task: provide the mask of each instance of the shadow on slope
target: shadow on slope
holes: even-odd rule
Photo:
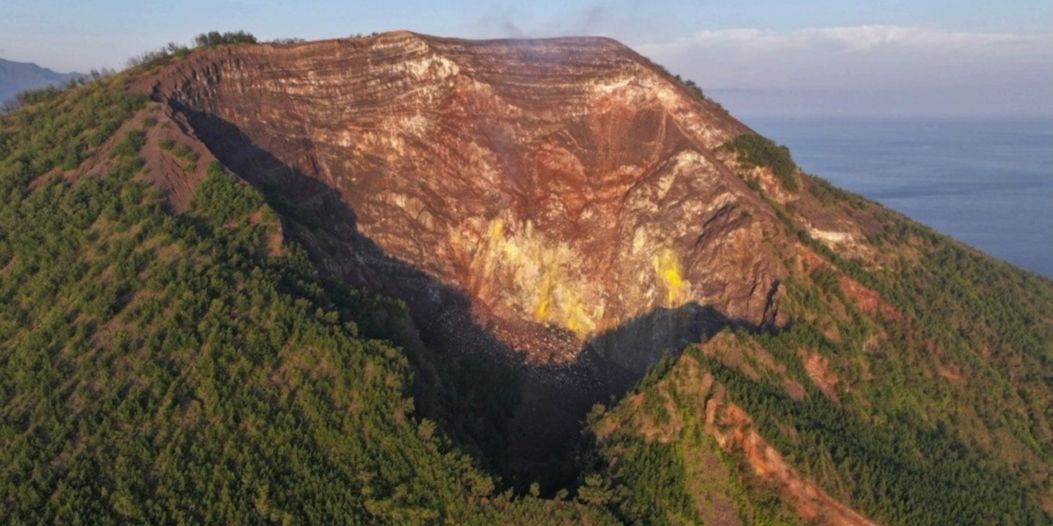
[[[322,273],[347,284],[403,300],[412,319],[399,334],[369,335],[389,339],[404,346],[416,370],[414,397],[418,415],[432,419],[466,451],[477,454],[487,466],[511,478],[518,486],[540,477],[555,483],[567,483],[575,476],[570,455],[586,413],[594,404],[616,399],[633,387],[664,354],[678,352],[687,344],[699,341],[730,325],[746,326],[725,317],[713,308],[695,303],[653,310],[579,344],[565,330],[531,327],[581,349],[572,363],[552,365],[526,363],[523,354],[509,347],[473,317],[471,301],[464,293],[391,256],[358,231],[356,215],[334,188],[293,168],[257,145],[235,125],[208,113],[193,110],[169,101],[220,161],[240,177],[257,187],[282,218],[285,234],[302,246]],[[308,156],[304,165],[317,166],[311,158],[310,145],[302,145],[302,154]]]

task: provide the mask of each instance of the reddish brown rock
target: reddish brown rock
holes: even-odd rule
[[[521,41],[464,41],[397,32],[372,37],[284,46],[236,46],[201,52],[160,72],[147,88],[186,117],[217,156],[248,180],[274,186],[302,205],[330,206],[332,221],[346,219],[348,230],[377,247],[379,255],[326,250],[332,269],[346,276],[396,279],[384,267],[402,263],[469,298],[474,320],[535,362],[568,362],[576,357],[582,343],[659,310],[698,305],[727,318],[755,325],[773,322],[777,286],[785,270],[766,242],[777,230],[773,212],[718,159],[713,150],[747,128],[714,104],[697,98],[645,59],[614,41],[595,37]],[[386,291],[411,300],[420,294],[419,282],[389,283]],[[346,211],[327,204],[315,182],[335,191]],[[618,356],[625,366],[637,369],[650,361]],[[647,325],[647,335],[666,333],[661,326]],[[678,319],[660,322],[680,331]]]
[[[286,45],[227,46],[199,51],[165,66],[136,86],[161,104],[232,171],[263,190],[283,219],[283,234],[303,245],[323,270],[354,284],[406,300],[426,346],[439,353],[496,352],[522,365],[522,402],[512,423],[513,449],[547,451],[571,437],[588,407],[631,386],[666,351],[678,349],[729,324],[763,327],[785,322],[779,312],[780,284],[789,272],[782,257],[797,240],[788,235],[768,201],[736,175],[722,144],[749,129],[641,56],[615,41],[599,38],[469,41],[395,32],[370,37]]]

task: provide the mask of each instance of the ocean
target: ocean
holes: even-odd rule
[[[756,117],[743,119],[752,129],[790,148],[796,162],[806,172],[818,175],[845,189],[861,194],[988,254],[1053,279],[1053,118],[842,118]]]

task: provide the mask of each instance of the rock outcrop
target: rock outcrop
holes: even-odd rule
[[[656,311],[697,304],[728,320],[756,326],[775,323],[779,282],[785,272],[772,247],[780,241],[774,212],[719,159],[714,150],[746,129],[718,106],[693,94],[650,62],[615,41],[599,38],[569,38],[545,40],[464,41],[397,32],[364,38],[281,46],[226,47],[199,53],[160,72],[146,88],[186,116],[215,154],[244,178],[279,189],[299,205],[328,210],[329,223],[300,237],[352,237],[376,250],[330,250],[320,245],[342,245],[338,240],[314,243],[333,271],[358,283],[385,281],[385,290],[428,312],[442,311],[441,288],[467,297],[473,320],[531,363],[568,363],[578,358],[584,342],[615,332]],[[699,332],[699,315],[694,308],[687,316],[666,316],[626,337],[672,347],[678,340],[662,336]],[[612,355],[624,368],[646,369],[657,355],[640,358],[622,350]],[[390,270],[405,266],[422,274],[415,276]]]
[[[757,328],[781,326],[781,283],[792,273],[784,256],[800,249],[772,205],[794,197],[783,191],[775,199],[749,186],[735,154],[722,146],[749,129],[722,109],[626,46],[605,38],[469,41],[395,32],[360,38],[280,45],[226,46],[199,51],[163,67],[133,86],[168,107],[169,116],[233,172],[262,190],[283,218],[283,234],[306,248],[319,267],[346,282],[405,300],[425,346],[441,356],[471,352],[505,357],[518,374],[520,401],[508,428],[513,456],[542,458],[566,444],[590,406],[626,391],[662,357],[729,325]]]

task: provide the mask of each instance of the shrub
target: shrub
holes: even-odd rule
[[[111,152],[111,157],[118,158],[129,158],[138,154],[145,142],[145,133],[140,130],[134,130],[127,133],[115,146]]]
[[[190,52],[189,48],[183,45],[171,41],[165,46],[156,50],[146,52],[135,57],[130,58],[127,62],[129,68],[134,68],[142,66],[151,66],[163,64],[174,57],[180,57],[184,56]]]
[[[206,177],[200,184],[191,203],[191,209],[220,225],[242,218],[247,214],[259,208],[264,203],[262,195],[250,186],[241,182],[228,172],[217,162],[213,161],[206,167]]]
[[[780,182],[784,188],[790,191],[797,191],[799,187],[796,177],[797,167],[793,160],[787,147],[779,145],[764,137],[753,133],[745,133],[726,143],[724,147],[737,153],[740,161],[750,166],[761,166],[770,168],[773,174]]]
[[[199,34],[194,40],[196,47],[207,47],[230,44],[253,44],[257,43],[256,37],[250,33],[241,30],[234,32],[226,32],[222,33],[215,31]]]
[[[159,141],[160,149],[183,161],[183,167],[186,171],[191,172],[195,171],[197,167],[198,155],[191,149],[187,145],[183,144],[176,145],[172,139],[168,138],[164,138]]]

